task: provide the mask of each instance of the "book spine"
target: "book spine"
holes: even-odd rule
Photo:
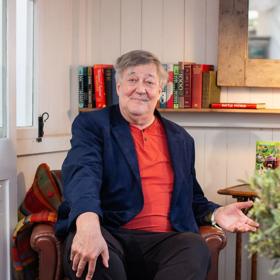
[[[211,108],[216,109],[259,109],[258,104],[254,103],[211,103]]]
[[[84,108],[84,91],[83,87],[84,89],[83,78],[83,66],[79,66],[78,69],[78,98],[79,108]]]
[[[210,104],[210,73],[208,72],[204,72],[202,76],[202,108],[209,108]],[[216,102],[212,102],[215,103],[217,103]],[[218,102],[220,101],[216,101]]]
[[[83,108],[88,108],[89,101],[88,86],[88,68],[87,66],[83,66],[82,68],[83,74],[83,78],[82,76],[83,82],[83,86],[84,100],[84,104]]]
[[[178,109],[179,107],[179,100],[178,83],[179,70],[179,66],[178,64],[174,64],[173,67],[173,86],[174,84],[173,94],[174,98],[173,99],[173,107],[174,109]]]
[[[87,77],[88,93],[88,108],[93,108],[93,92],[92,88],[93,90],[92,79],[92,68],[93,67],[89,66],[87,68],[87,73],[88,77]]]
[[[192,77],[192,106],[190,107],[199,109],[201,108],[202,96],[202,72],[201,65],[199,64],[197,64],[193,66]]]
[[[174,87],[173,80],[174,78],[173,65],[174,64],[171,63],[167,64],[168,79],[167,86],[167,104],[166,108],[174,109]]]
[[[209,64],[196,64],[193,66],[192,77],[192,108],[195,108],[200,109],[202,106],[202,74],[209,71],[214,70],[214,66]]]
[[[184,108],[191,108],[192,100],[191,102],[192,94],[191,95],[192,88],[192,78],[191,80],[192,72],[192,64],[184,64]]]
[[[104,67],[100,65],[94,65],[94,78],[95,94],[96,108],[102,108],[106,106],[105,90],[104,79]]]
[[[166,83],[162,89],[161,95],[159,101],[159,107],[162,108],[166,108],[167,104],[167,85]],[[167,70],[167,64],[162,64],[162,65],[165,70],[166,72]]]
[[[109,68],[104,68],[104,75],[105,85],[105,89],[106,105],[108,106],[112,105],[112,68],[110,67],[111,68],[107,67]]]
[[[179,62],[179,68],[178,83],[178,87],[179,103],[179,109],[184,108],[184,64],[183,62]]]

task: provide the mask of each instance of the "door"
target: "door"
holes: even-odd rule
[[[11,244],[11,237],[12,231],[17,221],[17,200],[16,167],[15,136],[15,49],[15,0],[0,0],[0,48],[0,61],[1,65],[0,70],[0,273],[0,280],[11,280],[11,274],[10,270],[11,264],[11,256],[10,252]]]

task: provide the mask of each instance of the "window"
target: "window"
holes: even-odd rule
[[[17,114],[16,119],[17,127],[24,127],[33,125],[33,111],[34,107],[33,84],[33,57],[34,59],[33,50],[33,37],[34,31],[33,17],[34,4],[32,0],[17,0],[16,5],[16,39],[17,43],[16,50],[16,68],[17,74],[16,81],[17,85],[16,102],[16,110]]]
[[[6,70],[5,72],[6,66],[6,9],[5,2],[4,0],[0,0],[0,53],[0,66],[1,64],[0,71],[0,138],[5,137],[6,135],[6,125],[5,127],[6,119],[6,108],[5,104],[6,88]]]

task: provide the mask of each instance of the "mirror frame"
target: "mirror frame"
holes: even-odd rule
[[[218,61],[218,74],[217,81],[218,85],[223,86],[250,87],[280,87],[280,60],[262,59],[248,59],[248,14],[249,0],[220,0],[219,21]]]

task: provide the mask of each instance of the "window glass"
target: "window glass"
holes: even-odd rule
[[[33,32],[34,28],[33,21],[33,14],[34,4],[32,0],[17,0],[16,21],[16,39],[17,43],[16,50],[16,63],[17,75],[16,80],[17,86],[16,105],[17,119],[16,119],[18,127],[33,126],[33,113],[34,105],[33,90]]]

